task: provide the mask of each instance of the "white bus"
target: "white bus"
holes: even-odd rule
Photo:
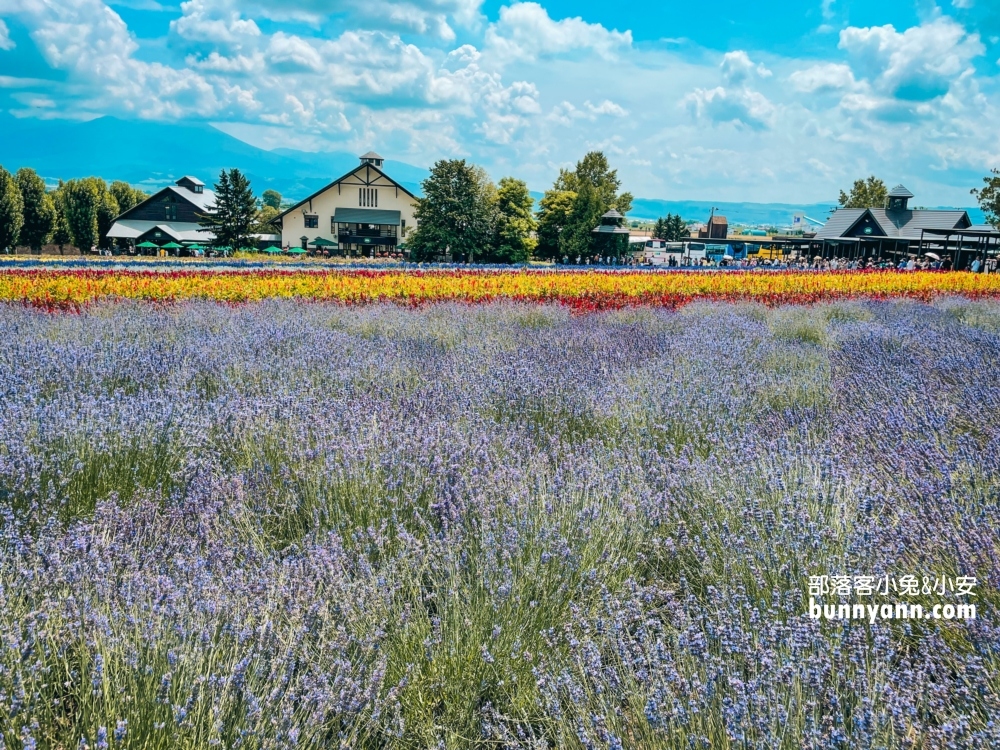
[[[682,267],[698,265],[707,257],[705,244],[701,242],[690,241],[676,242],[669,242],[662,240],[637,238],[639,242],[633,241],[630,251],[633,258],[637,264],[658,267]]]

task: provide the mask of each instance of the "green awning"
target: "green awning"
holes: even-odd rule
[[[154,243],[147,241],[141,243],[136,246],[138,248],[150,249],[155,248],[159,248],[159,246]]]
[[[338,223],[347,223],[400,226],[401,222],[401,212],[388,210],[357,208],[336,208],[333,220]]]
[[[310,242],[314,247],[334,247],[339,244],[321,237],[318,237]]]

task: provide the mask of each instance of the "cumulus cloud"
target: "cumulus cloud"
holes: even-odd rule
[[[812,66],[806,69],[793,72],[788,79],[796,90],[805,93],[811,93],[827,91],[839,91],[855,89],[857,82],[851,69],[848,65],[837,63],[827,63]]]
[[[6,51],[13,50],[16,46],[9,34],[9,30],[3,19],[0,19],[0,50]]]
[[[618,51],[631,46],[632,36],[630,31],[609,30],[600,24],[586,22],[581,18],[570,18],[554,21],[542,6],[534,2],[520,2],[501,8],[499,20],[486,30],[486,44],[490,51],[502,59],[513,60],[533,60],[541,56],[563,54],[584,49],[606,59],[613,59]]]
[[[984,53],[985,49],[978,34],[969,32],[955,20],[945,16],[941,16],[927,23],[899,32],[891,25],[864,28],[850,27],[841,32],[839,46],[850,55],[855,66],[883,92],[903,99],[920,100],[931,99],[945,94],[955,80],[972,69],[971,61]]]
[[[697,89],[685,97],[684,102],[696,118],[710,121],[717,124],[729,123],[758,130],[770,127],[775,111],[774,105],[760,92],[744,89],[727,89],[720,86],[709,90]]]
[[[220,5],[212,0],[189,0],[181,4],[182,14],[180,18],[171,22],[171,30],[187,40],[192,41],[231,45],[240,43],[261,35],[260,29],[253,20],[243,18],[238,10]]]
[[[720,68],[724,79],[731,84],[743,83],[755,75],[765,79],[773,74],[762,63],[754,65],[746,51],[738,50],[724,55]]]
[[[214,17],[231,17],[240,13],[283,23],[303,23],[318,27],[327,21],[332,12],[348,15],[354,27],[386,31],[397,30],[434,37],[448,41],[455,40],[454,25],[474,29],[481,21],[480,8],[483,0],[340,0],[333,9],[329,0],[286,0],[277,4],[266,0],[190,0],[185,5],[196,3],[202,10],[184,9],[185,16],[190,16],[195,27]]]

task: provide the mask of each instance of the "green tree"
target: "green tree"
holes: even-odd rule
[[[602,216],[607,210],[598,192],[589,181],[581,181],[579,190],[574,200],[567,224],[561,233],[559,242],[561,254],[569,257],[573,261],[576,257],[587,258],[593,254],[595,246],[593,229],[599,225]]]
[[[36,252],[40,251],[51,235],[55,226],[56,212],[52,197],[47,193],[44,180],[31,169],[21,168],[15,178],[22,196],[24,207],[24,224],[21,231],[21,242]]]
[[[690,238],[690,231],[679,213],[668,219],[668,233],[670,241],[680,241]]]
[[[1000,230],[1000,170],[993,168],[989,176],[983,178],[984,186],[979,189],[974,189],[970,192],[977,200],[986,217],[987,222]]]
[[[116,201],[120,214],[127,212],[148,198],[148,194],[141,190],[134,188],[126,182],[122,181],[115,181],[108,187],[109,191]]]
[[[98,223],[98,213],[102,206],[102,196],[94,179],[87,178],[79,180],[71,180],[62,187],[63,208],[68,231],[72,244],[82,252],[90,252],[100,239],[100,231]]]
[[[17,246],[24,221],[23,202],[20,190],[14,177],[4,168],[0,166],[0,250],[13,249]]]
[[[229,248],[233,250],[256,248],[256,234],[253,230],[257,219],[256,199],[248,179],[237,169],[221,170],[219,181],[215,186],[216,201],[214,213],[202,215],[200,225],[214,233],[213,246],[219,248]]]
[[[55,244],[62,250],[63,246],[72,244],[73,240],[70,232],[67,207],[66,183],[60,180],[56,190],[50,194],[53,202],[53,206],[55,210],[55,219],[51,241]]]
[[[252,230],[256,234],[271,234],[276,233],[276,228],[273,223],[280,213],[279,209],[270,205],[265,204],[258,212]]]
[[[407,243],[411,259],[427,262],[450,250],[453,259],[472,262],[489,247],[494,225],[496,205],[496,190],[484,170],[461,160],[440,160],[433,167],[430,175],[422,184],[424,198],[419,199],[415,213],[418,223],[416,230],[410,235]]]
[[[888,203],[888,190],[884,182],[871,175],[867,180],[860,179],[855,181],[849,195],[841,190],[839,200],[840,206],[844,208],[885,208]]]
[[[560,234],[568,223],[577,194],[571,191],[553,189],[545,193],[540,203],[537,224],[537,246],[535,252],[537,258],[548,260],[557,260],[562,257],[559,241]]]
[[[109,189],[107,183],[101,178],[94,177],[86,179],[90,180],[99,197],[97,208],[98,238],[98,244],[101,249],[108,249],[112,244],[107,236],[111,229],[117,216],[121,213],[117,200]]]
[[[269,189],[263,192],[261,200],[263,206],[273,208],[277,211],[280,212],[282,196],[277,190]]]
[[[497,193],[494,235],[494,251],[492,260],[502,263],[522,263],[528,260],[537,243],[532,234],[538,228],[532,211],[534,202],[524,181],[508,177],[500,180]]]
[[[602,152],[597,151],[586,154],[577,164],[573,171],[561,170],[553,189],[566,191],[579,192],[582,183],[586,182],[593,186],[604,209],[603,214],[612,209],[619,211],[623,216],[628,214],[632,208],[633,197],[631,193],[625,192],[619,193],[621,183],[617,175],[617,170],[612,170],[606,156]]]
[[[670,241],[669,235],[670,231],[670,222],[673,217],[669,212],[665,219],[661,217],[656,220],[652,230],[652,238],[659,239]]]

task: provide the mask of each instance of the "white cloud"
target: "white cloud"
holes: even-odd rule
[[[731,84],[737,84],[746,81],[755,75],[765,79],[773,74],[762,63],[755,65],[745,51],[739,50],[724,55],[720,68],[724,79]]]
[[[839,46],[850,55],[856,67],[882,91],[905,99],[924,100],[943,95],[955,80],[971,69],[971,61],[984,53],[985,49],[977,33],[968,33],[964,27],[949,17],[941,16],[927,23],[899,32],[891,25],[864,28],[850,27],[841,32]]]
[[[6,51],[13,50],[16,46],[9,34],[9,30],[3,19],[0,19],[0,50]]]
[[[244,19],[236,9],[223,6],[213,0],[188,0],[181,5],[182,16],[170,24],[171,30],[187,40],[230,45],[248,41],[261,35],[260,29],[252,19]]]
[[[607,30],[603,25],[589,23],[578,17],[554,21],[542,6],[534,2],[519,2],[501,8],[499,19],[486,30],[486,44],[489,51],[504,60],[532,60],[544,55],[557,55],[582,50],[595,53],[604,59],[612,59],[620,51],[631,46],[632,36],[630,31]]]
[[[628,111],[611,100],[606,99],[597,105],[592,104],[589,100],[584,102],[584,105],[591,114],[618,117],[627,117]]]
[[[727,89],[720,86],[709,90],[697,89],[684,98],[684,102],[692,113],[699,119],[706,119],[716,124],[729,123],[754,129],[763,129],[770,126],[775,112],[775,106],[760,92],[744,89]]]
[[[974,0],[952,0],[952,4],[955,8],[962,9],[971,9],[974,5]]]
[[[848,65],[836,63],[826,63],[812,66],[806,69],[793,72],[788,79],[797,91],[808,93],[827,91],[837,91],[854,89],[857,85],[854,75]]]

